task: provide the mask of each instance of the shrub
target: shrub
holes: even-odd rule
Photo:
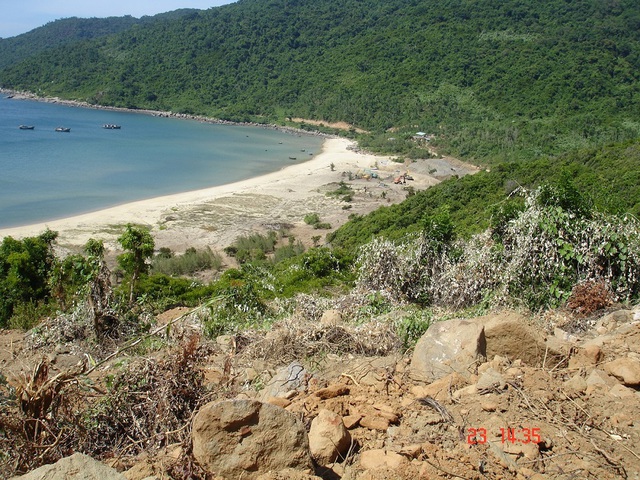
[[[219,281],[214,285],[213,294],[217,299],[209,308],[209,318],[204,321],[205,333],[210,339],[223,334],[236,333],[244,329],[260,325],[264,322],[267,311],[267,307],[260,297],[254,284],[246,273],[236,269],[229,269],[224,273]]]
[[[225,248],[225,252],[231,256],[234,256],[240,264],[255,261],[260,261],[265,259],[267,253],[273,253],[277,242],[277,235],[275,231],[269,231],[267,235],[256,233],[246,236],[237,237],[232,246]]]
[[[22,302],[15,305],[12,315],[8,322],[9,328],[29,330],[40,323],[40,319],[51,313],[51,308],[45,305],[32,302]]]
[[[193,248],[188,249],[183,255],[176,256],[162,251],[151,260],[151,270],[153,273],[174,276],[191,275],[197,272],[205,270],[219,270],[222,266],[222,259],[219,254],[215,253],[208,247],[201,250],[197,250]]]
[[[575,285],[571,292],[566,306],[575,313],[586,316],[591,314],[612,304],[612,297],[603,281],[593,281],[591,280]]]
[[[422,303],[457,308],[466,307],[480,302],[486,305],[523,305],[531,309],[559,306],[567,300],[576,284],[587,281],[603,282],[614,301],[630,301],[640,293],[640,222],[633,216],[620,217],[593,212],[579,216],[575,209],[569,210],[539,198],[544,189],[539,189],[526,196],[524,210],[515,209],[510,220],[503,219],[500,236],[491,228],[467,241],[453,241],[453,230],[445,212],[426,218],[423,235],[397,243],[382,239],[375,239],[360,250],[357,284],[364,289],[381,290]]]
[[[177,305],[196,306],[204,300],[212,295],[214,287],[210,285],[205,285],[186,278],[178,278],[169,276],[165,274],[155,274],[142,277],[138,285],[137,294],[153,304],[156,309],[161,310]]]
[[[11,237],[5,237],[0,245],[0,328],[6,326],[18,304],[32,302],[47,301],[51,294],[48,280],[55,263],[53,245],[58,233],[48,230],[36,237],[28,237],[21,240],[16,240]]]
[[[332,191],[327,192],[326,195],[338,198],[340,198],[344,201],[348,202],[352,200],[353,190],[351,186],[347,184],[343,181],[341,181],[337,189]]]
[[[315,225],[319,223],[320,222],[320,218],[318,214],[316,213],[311,213],[304,216],[304,222],[309,225]]]
[[[432,323],[433,317],[430,311],[425,310],[410,315],[401,319],[398,323],[396,328],[397,334],[401,340],[404,349],[406,350],[414,347],[417,342],[426,332]]]
[[[285,246],[280,247],[275,249],[273,259],[274,263],[278,263],[286,259],[295,257],[303,253],[305,249],[301,242],[299,241],[295,243],[291,242]]]

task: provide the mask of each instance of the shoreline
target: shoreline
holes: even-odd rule
[[[315,136],[327,138],[341,138],[335,135],[329,134],[314,130],[307,130],[289,126],[252,122],[237,122],[199,115],[171,112],[173,111],[167,111],[144,109],[137,109],[94,104],[77,100],[69,100],[56,97],[42,97],[30,92],[18,91],[0,88],[0,94],[10,96],[7,98],[18,100],[25,100],[56,104],[72,107],[109,111],[140,114],[168,118],[199,121],[199,122],[212,124],[256,127],[279,131],[291,134]]]
[[[38,235],[48,228],[59,233],[58,243],[63,249],[78,250],[91,238],[101,239],[109,249],[118,249],[117,238],[127,223],[148,226],[156,242],[156,248],[167,247],[178,253],[190,247],[222,250],[240,236],[269,230],[279,225],[286,225],[296,238],[309,245],[317,234],[323,235],[345,223],[351,214],[366,214],[380,206],[401,201],[407,197],[402,185],[394,185],[389,179],[406,170],[405,166],[391,161],[390,157],[378,156],[357,151],[354,142],[341,138],[326,138],[319,154],[306,162],[285,167],[281,170],[230,184],[142,200],[62,219],[16,227],[0,229],[0,238],[7,236],[18,238]],[[347,204],[342,200],[326,196],[326,192],[337,187],[341,181],[348,182],[354,190],[353,200]],[[315,230],[304,222],[304,215],[313,212],[318,213],[322,220],[333,225],[331,230]],[[416,188],[424,189],[439,182],[434,177],[414,174]],[[379,178],[348,180],[352,175],[377,167]]]
[[[454,174],[463,175],[478,172],[477,168],[452,158],[420,160],[416,162],[397,163],[389,156],[376,155],[359,150],[356,142],[339,136],[271,124],[236,123],[201,116],[93,105],[87,103],[0,89],[1,94],[12,94],[13,98],[61,104],[76,107],[137,113],[212,123],[268,128],[292,134],[324,137],[320,153],[304,163],[287,166],[277,171],[233,183],[136,201],[61,219],[15,227],[0,228],[0,241],[6,237],[22,238],[38,235],[48,228],[59,233],[57,244],[61,250],[79,251],[90,238],[103,240],[108,250],[120,250],[117,240],[127,223],[147,226],[154,238],[156,249],[166,247],[177,253],[183,252],[188,248],[211,248],[220,252],[241,236],[286,228],[290,236],[300,241],[307,247],[318,244],[325,235],[346,223],[351,215],[364,215],[382,206],[402,202],[411,190],[423,190]],[[329,230],[317,230],[304,223],[304,216],[316,212],[323,222],[332,225]],[[337,189],[341,181],[349,184],[353,190],[350,202],[325,193]],[[410,173],[412,180],[407,184],[394,182],[401,174]]]

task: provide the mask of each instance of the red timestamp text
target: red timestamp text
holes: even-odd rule
[[[540,435],[540,428],[500,428],[500,434],[501,442],[520,443],[524,444],[533,443],[537,444],[542,442],[542,439]],[[487,430],[484,428],[467,428],[467,443],[473,445],[486,443],[488,439],[487,434]]]

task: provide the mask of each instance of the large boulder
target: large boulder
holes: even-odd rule
[[[311,423],[309,434],[309,443],[312,456],[319,465],[327,465],[335,461],[341,456],[345,456],[351,445],[351,437],[344,424],[341,416],[327,409],[321,409],[318,414]]]
[[[486,341],[486,354],[489,359],[497,355],[507,358],[512,361],[519,359],[531,366],[541,366],[546,356],[547,366],[557,359],[558,353],[547,344],[543,335],[532,327],[524,316],[512,311],[506,311],[501,313],[478,317],[473,321],[483,328]]]
[[[115,470],[88,456],[80,453],[76,453],[72,455],[64,458],[53,464],[42,466],[20,477],[14,477],[10,480],[118,480],[126,480],[126,477],[122,475]]]
[[[213,474],[230,479],[242,478],[247,480],[256,479],[260,474],[289,468],[311,472],[312,464],[307,434],[303,425],[294,415],[279,407],[252,400],[229,400],[210,403],[201,408],[194,418],[192,431],[193,455],[200,465]]]
[[[476,362],[486,357],[486,344],[484,328],[481,324],[469,320],[454,319],[433,324],[419,340],[415,347],[411,363],[411,375],[415,380],[430,383],[454,372],[458,373],[467,378],[473,373]]]

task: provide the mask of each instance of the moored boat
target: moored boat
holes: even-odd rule
[[[120,125],[112,124],[104,124],[103,127],[105,129],[121,129],[121,127]]]
[[[56,127],[55,130],[57,132],[70,132],[70,128],[66,127]]]
[[[19,129],[24,130],[34,130],[35,127],[31,125],[21,125],[20,124]]]

